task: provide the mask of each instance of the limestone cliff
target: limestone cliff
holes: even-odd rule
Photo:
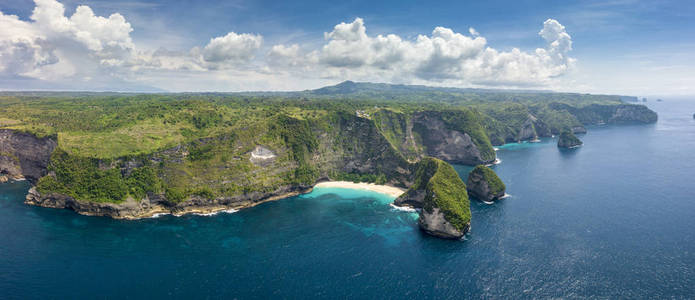
[[[52,155],[47,153],[41,173],[46,175],[46,170],[68,167],[72,170],[80,170],[85,178],[70,179],[67,186],[59,184],[61,173],[51,172],[28,197],[26,203],[39,206],[72,209],[81,214],[107,216],[115,218],[138,218],[160,213],[181,214],[191,212],[207,212],[248,207],[264,201],[290,196],[309,191],[316,181],[336,178],[341,174],[381,174],[386,179],[385,183],[402,187],[408,187],[412,180],[412,164],[393,148],[371,120],[347,114],[337,114],[330,126],[315,126],[306,128],[311,136],[315,135],[316,145],[309,149],[304,149],[301,157],[297,157],[296,149],[282,145],[246,145],[234,143],[234,138],[223,136],[204,139],[140,157],[103,160],[77,157],[62,150],[56,152],[52,158],[53,168],[48,158]],[[152,168],[156,176],[153,182],[161,182],[165,187],[158,190],[147,191],[142,197],[135,198],[129,191],[125,200],[85,199],[81,188],[73,187],[75,181],[96,183],[107,178],[116,178],[108,183],[118,189],[129,188],[118,184],[137,177],[137,170]],[[248,147],[250,151],[221,161],[205,162],[206,153],[217,151],[243,151]],[[309,182],[302,182],[292,179],[299,168],[299,158],[304,159],[304,168],[311,174],[303,177]],[[226,171],[234,164],[240,164],[248,171],[242,172]],[[187,167],[192,163],[201,163],[203,168],[192,171]],[[212,192],[231,188],[238,188],[223,195]],[[119,175],[113,175],[110,170],[117,170]],[[290,127],[291,133],[298,131]]]
[[[0,129],[0,175],[5,174],[12,178],[26,178],[32,181],[37,180],[46,174],[46,169],[50,160],[50,156],[57,144],[54,137],[49,137],[39,138],[31,134],[7,129]]]
[[[619,105],[607,121],[607,123],[655,123],[658,118],[657,114],[645,106],[641,105]]]
[[[193,196],[186,200],[178,203],[173,203],[167,199],[164,194],[148,194],[144,199],[136,200],[131,197],[120,203],[96,202],[76,199],[73,197],[58,193],[40,193],[36,187],[32,187],[26,197],[25,204],[51,208],[69,209],[83,215],[96,216],[106,216],[117,219],[137,219],[151,217],[161,214],[181,215],[191,213],[205,214],[228,210],[245,208],[269,201],[277,200],[307,192],[311,190],[311,186],[285,186],[273,191],[264,193],[254,192],[233,197],[222,197],[211,199],[198,196]]]
[[[397,151],[410,162],[416,162],[426,156],[438,158],[452,163],[469,164],[489,163],[495,160],[495,153],[478,117],[472,112],[467,110],[423,111],[408,113],[403,113],[382,109],[373,114],[372,119],[380,132],[392,146]]]
[[[567,104],[559,103],[550,103],[549,107],[558,111],[566,111],[577,118],[578,121],[585,125],[615,124],[636,123],[644,124],[655,123],[658,119],[658,115],[647,107],[643,105],[628,104],[612,105],[593,104],[580,107],[575,107]]]
[[[426,155],[444,160],[448,162],[461,164],[472,165],[492,162],[495,158],[494,151],[489,141],[483,132],[482,126],[478,122],[471,120],[459,120],[460,117],[466,115],[463,113],[445,112],[420,112],[414,114],[412,118],[413,129],[421,139]],[[470,129],[463,128],[462,124],[470,125]]]

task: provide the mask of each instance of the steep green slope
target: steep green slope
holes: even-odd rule
[[[361,84],[345,87],[354,98],[339,98],[341,91],[315,95],[310,92],[278,94],[87,94],[8,94],[0,97],[0,127],[17,133],[22,132],[51,140],[56,151],[35,165],[43,170],[32,170],[30,178],[50,174],[38,182],[39,192],[66,195],[79,200],[103,203],[123,203],[129,201],[162,201],[180,205],[220,204],[254,201],[308,187],[318,180],[327,178],[385,183],[407,187],[412,183],[416,163],[428,155],[452,162],[474,165],[494,161],[495,155],[493,145],[551,135],[590,124],[656,121],[656,114],[643,106],[621,104],[611,97],[547,93],[501,92],[377,85],[367,90],[374,98],[362,97]],[[0,153],[0,173],[16,172],[12,157],[32,157],[31,153]],[[253,158],[257,148],[270,153],[269,157]],[[14,147],[14,152],[31,150]]]
[[[419,225],[422,229],[432,235],[447,238],[459,238],[467,232],[471,222],[470,204],[466,190],[466,186],[452,166],[444,161],[426,156],[417,165],[414,175],[414,182],[407,191],[393,202],[397,205],[403,205],[421,208]]]
[[[478,165],[469,173],[467,181],[467,190],[470,196],[478,199],[482,201],[493,201],[498,200],[504,197],[506,188],[504,184],[494,171],[485,165]]]
[[[427,183],[426,190],[426,195],[424,199],[423,208],[426,211],[431,213],[436,207],[443,213],[446,220],[455,228],[460,231],[464,231],[467,226],[469,226],[471,220],[470,205],[466,190],[466,186],[451,165],[440,160],[430,159],[434,162],[428,162],[429,168],[435,167],[437,169]]]

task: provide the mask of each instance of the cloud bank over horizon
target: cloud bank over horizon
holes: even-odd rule
[[[554,19],[547,19],[538,33],[545,45],[530,52],[518,49],[500,50],[489,45],[486,38],[471,27],[464,34],[445,27],[436,27],[428,34],[421,34],[414,38],[405,38],[396,34],[370,35],[363,19],[359,17],[348,23],[341,22],[325,33],[322,44],[267,44],[263,35],[255,33],[239,33],[231,31],[224,35],[211,37],[208,43],[185,50],[170,50],[163,47],[151,50],[135,42],[131,36],[134,28],[123,15],[116,13],[107,16],[97,16],[89,6],[79,5],[71,16],[67,16],[64,5],[55,0],[35,0],[35,6],[28,20],[0,12],[0,75],[1,89],[35,89],[39,86],[61,89],[120,90],[145,90],[151,88],[173,91],[297,90],[345,80],[465,87],[547,88],[575,68],[576,59],[571,57],[572,39],[562,24]],[[17,85],[23,82],[34,82],[23,86]]]

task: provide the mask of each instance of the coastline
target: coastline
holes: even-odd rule
[[[346,181],[324,181],[326,182],[321,182],[314,185],[314,188],[342,188],[351,189],[366,190],[379,193],[388,195],[396,198],[403,194],[406,190],[401,188],[384,185],[379,185],[372,183],[357,183]]]
[[[311,192],[312,187],[295,190],[271,194],[267,197],[255,200],[246,200],[233,203],[225,204],[214,201],[195,205],[175,206],[169,206],[158,204],[146,204],[141,201],[136,201],[131,198],[127,199],[125,203],[104,203],[83,201],[77,200],[67,196],[55,194],[51,194],[43,196],[32,185],[27,194],[24,203],[30,205],[49,208],[62,209],[69,209],[81,215],[89,216],[108,217],[115,219],[130,220],[135,220],[153,218],[163,215],[171,215],[179,217],[185,215],[192,214],[204,216],[213,215],[222,212],[235,212],[242,209],[252,207],[264,203],[283,199]]]
[[[275,201],[311,192],[315,188],[339,188],[365,190],[387,195],[396,199],[407,190],[396,187],[371,183],[357,183],[345,181],[322,181],[311,187],[271,194],[267,197],[255,200],[249,200],[226,204],[215,201],[208,203],[201,203],[197,205],[175,206],[167,206],[159,204],[144,205],[140,202],[130,199],[123,203],[118,204],[108,203],[101,203],[81,201],[60,195],[49,195],[43,196],[39,194],[35,187],[31,188],[26,197],[25,204],[44,207],[62,209],[70,209],[81,215],[110,217],[115,219],[134,220],[151,218],[166,215],[180,216],[189,214],[204,215],[212,215],[222,212],[236,211],[255,206],[266,202]]]

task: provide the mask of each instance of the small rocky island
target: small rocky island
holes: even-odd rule
[[[467,183],[467,191],[470,196],[485,202],[492,202],[500,199],[504,197],[506,188],[504,184],[492,169],[484,165],[478,165],[469,173]]]
[[[580,139],[575,136],[571,131],[567,130],[561,133],[559,137],[558,143],[558,147],[563,148],[575,148],[581,146],[583,143]]]
[[[465,185],[451,165],[438,159],[427,157],[420,162],[416,171],[414,184],[401,196],[395,200],[394,205],[409,206],[421,209],[419,215],[419,226],[424,232],[437,237],[451,239],[460,239],[469,231],[471,218],[470,205]]]

